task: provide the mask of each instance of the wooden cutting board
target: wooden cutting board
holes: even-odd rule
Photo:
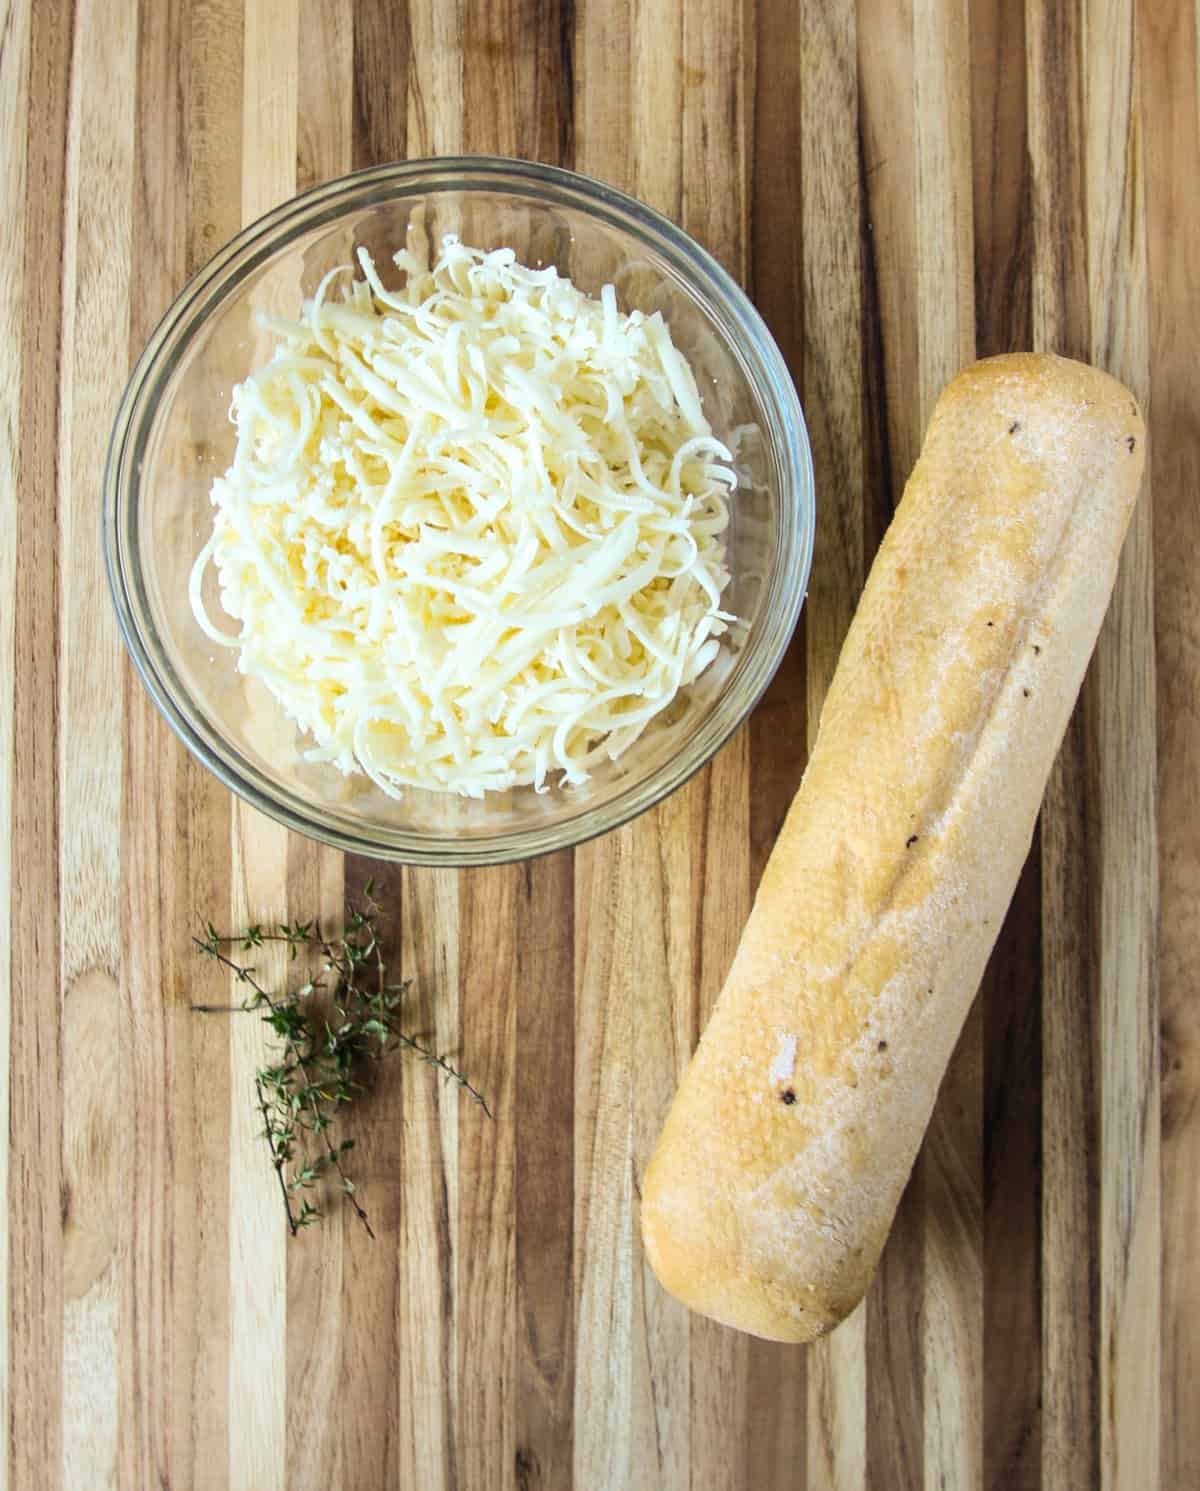
[[[0,1486],[271,1491],[375,1487],[610,1491],[1195,1488],[1199,1483],[1200,1006],[1192,989],[1200,948],[1200,589],[1197,584],[1200,225],[1196,6],[1183,0],[716,0],[0,0],[0,388],[0,682],[0,876],[8,885],[0,1075],[10,1120],[0,1170],[7,1229],[0,1406],[11,1437]],[[259,1039],[253,1022],[192,1013],[229,990],[188,948],[198,921],[332,914],[373,869],[286,834],[237,804],[175,744],[125,662],[105,589],[99,541],[100,473],[108,430],[130,362],[185,279],[246,221],[312,183],[379,160],[465,150],[562,162],[618,184],[675,218],[745,282],[790,360],[809,418],[821,500],[816,563],[802,628],[769,698],[709,769],[653,814],[575,853],[487,873],[383,872],[395,954],[418,984],[413,1019],[476,1076],[497,1109],[493,1123],[417,1066],[394,1071],[358,1119],[356,1168],[379,1238],[372,1244],[346,1211],[289,1244],[249,1098]],[[1095,359],[1147,399],[1154,452],[1109,622],[1050,790],[1038,840],[870,1297],[848,1325],[811,1351],[763,1344],[690,1317],[660,1292],[638,1249],[639,1178],[670,1096],[722,979],[810,740],[853,603],[943,382],[974,355],[1031,345]]]

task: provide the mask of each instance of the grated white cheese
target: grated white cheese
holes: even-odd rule
[[[351,265],[327,274],[299,322],[267,322],[278,344],[270,360],[234,390],[231,415],[238,434],[233,464],[213,485],[214,528],[191,573],[191,600],[198,622],[212,639],[237,650],[240,671],[261,680],[316,746],[306,754],[348,773],[362,769],[390,796],[410,785],[473,796],[527,784],[544,791],[552,772],[579,784],[600,752],[615,759],[715,656],[730,616],[721,609],[732,458],[704,420],[693,374],[659,315],[620,314],[611,285],[592,299],[552,269],[526,269],[509,248],[483,253],[448,236],[432,269],[409,252],[394,256],[407,277],[402,292],[385,290],[365,249],[339,301],[329,291]],[[200,592],[208,565],[215,565],[223,608],[241,627],[227,636],[207,616]]]

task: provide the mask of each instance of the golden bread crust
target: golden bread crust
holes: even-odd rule
[[[1044,787],[1106,610],[1144,462],[1144,426],[1132,394],[1105,373],[1055,356],[1021,354],[987,359],[957,375],[938,400],[918,462],[868,580],[829,691],[811,761],[771,857],[725,987],[670,1112],[643,1187],[642,1226],[648,1256],[664,1286],[695,1310],[764,1337],[803,1342],[829,1329],[854,1308],[869,1282],[930,1116],[938,1088],[1028,851]]]

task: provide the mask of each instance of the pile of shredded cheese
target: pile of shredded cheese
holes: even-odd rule
[[[621,314],[612,285],[590,298],[552,268],[523,268],[510,248],[484,253],[447,236],[433,268],[408,251],[396,255],[405,289],[385,289],[367,252],[358,250],[362,275],[331,291],[351,266],[327,274],[299,322],[266,322],[278,344],[269,362],[234,390],[231,413],[238,434],[233,464],[212,486],[215,526],[191,573],[191,605],[212,640],[237,649],[240,671],[261,680],[316,746],[306,757],[365,773],[390,796],[409,785],[473,796],[528,784],[543,791],[553,773],[579,784],[600,752],[615,759],[715,656],[730,616],[719,607],[727,576],[723,538],[735,477],[702,412],[694,378],[659,315]],[[241,629],[229,636],[207,616],[200,592],[209,563],[216,566],[221,604]]]

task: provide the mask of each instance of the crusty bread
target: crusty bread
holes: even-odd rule
[[[1144,426],[1131,393],[1099,370],[1048,355],[1014,355],[981,361],[954,378],[937,403],[918,463],[870,575],[831,685],[810,763],[772,855],[729,977],[671,1110],[643,1186],[642,1225],[648,1257],[664,1286],[695,1310],[763,1337],[802,1342],[833,1328],[865,1294],[925,1130],[940,1083],[1029,849],[1042,794],[1102,621],[1143,466]]]

